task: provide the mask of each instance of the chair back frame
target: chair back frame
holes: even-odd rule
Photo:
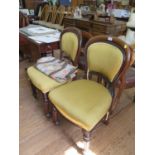
[[[40,19],[44,21],[48,21],[49,15],[49,10],[50,8],[48,4],[46,4],[43,8],[42,10]]]
[[[78,47],[76,55],[74,61],[69,57],[67,57],[72,63],[74,66],[77,66],[80,54],[80,49],[82,40],[82,36],[81,32],[78,28],[72,27],[69,27],[65,28],[62,32],[60,36],[60,49],[61,51],[60,55],[60,59],[62,59],[63,53],[66,53],[62,50],[62,46],[61,43],[62,45],[61,39],[62,41],[62,37],[65,33],[70,32],[74,33],[77,37],[78,39]]]
[[[51,11],[49,17],[49,22],[53,23],[54,25],[56,18],[57,10],[57,6],[51,6]]]
[[[82,31],[82,46],[81,44],[82,48],[84,48],[89,39],[93,37],[92,34],[86,31]]]
[[[131,57],[131,50],[129,46],[123,41],[119,39],[116,37],[111,37],[104,35],[101,35],[94,37],[89,40],[86,45],[84,50],[85,52],[86,70],[87,75],[87,79],[92,79],[92,75],[94,74],[97,75],[97,82],[104,84],[104,86],[108,89],[111,94],[113,99],[112,98],[112,103],[110,109],[109,108],[110,113],[112,113],[116,106],[117,100],[119,97],[124,87],[125,79],[125,74],[130,65]],[[123,61],[121,66],[119,70],[115,76],[112,82],[111,82],[102,74],[94,71],[90,71],[88,70],[87,53],[88,50],[87,50],[90,45],[97,42],[110,44],[115,46],[118,48],[119,48],[123,55]],[[117,91],[120,93],[115,93],[115,89],[117,88],[121,91]],[[118,81],[121,81],[119,87],[118,86]]]
[[[60,6],[57,11],[56,14],[55,24],[57,24],[61,25],[62,23],[65,12],[65,7],[64,6]]]

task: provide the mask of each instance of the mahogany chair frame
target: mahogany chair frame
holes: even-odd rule
[[[63,53],[65,53],[62,49],[62,41],[61,43],[62,37],[63,35],[68,32],[72,32],[72,33],[76,34],[76,35],[78,39],[78,46],[77,53],[73,62],[69,56],[65,57],[72,62],[71,63],[75,66],[77,66],[80,53],[81,42],[82,38],[81,32],[78,28],[72,27],[66,27],[68,28],[64,29],[60,36],[60,59],[64,58],[63,57]],[[33,84],[30,80],[31,90],[32,88],[32,93],[35,98],[37,98],[37,91],[38,91],[42,94],[43,98],[44,106],[44,112],[47,117],[50,117],[51,113],[50,115],[50,109],[49,105],[48,94],[50,92],[44,93],[43,93],[33,85]]]
[[[78,65],[80,69],[85,70],[86,70],[85,65],[85,61],[84,54],[85,56],[84,48],[89,39],[93,37],[92,34],[86,31],[82,31],[82,37],[81,50],[79,60],[79,64]]]
[[[135,60],[135,56],[134,49],[129,45],[128,45],[130,49],[131,53],[130,64],[130,66],[125,76],[124,83],[124,87],[121,89],[116,90],[119,91],[117,93],[119,94],[118,98],[120,98],[121,94],[121,92],[125,89],[127,89],[135,87],[135,65],[134,67]],[[134,102],[135,96],[134,94],[132,101],[133,102]],[[118,85],[119,87],[120,82],[119,80]]]
[[[120,94],[124,85],[124,82],[125,74],[130,65],[131,55],[131,51],[128,45],[124,42],[116,37],[110,37],[105,35],[100,35],[90,39],[87,43],[84,49],[85,53],[86,53],[85,57],[87,72],[87,79],[92,79],[92,75],[96,75],[97,77],[97,82],[102,84],[108,89],[112,96],[112,100],[111,105],[108,112],[107,113],[98,123],[91,131],[87,131],[84,129],[82,129],[83,137],[83,139],[85,143],[84,150],[84,155],[85,153],[89,149],[89,145],[91,134],[92,132],[101,121],[107,125],[108,125],[109,121],[109,116],[114,110],[116,106],[117,102],[117,98]],[[89,71],[87,65],[88,67],[87,60],[87,50],[90,45],[97,42],[101,42],[110,44],[115,46],[119,48],[121,51],[123,55],[123,61],[121,66],[113,81],[111,82],[102,74],[100,73]],[[57,126],[59,123],[59,111],[53,106],[53,110],[52,117],[53,121]],[[117,87],[121,90],[119,93],[114,93],[116,92],[115,90]],[[121,81],[119,85],[118,87],[118,82],[119,81]],[[50,104],[54,105],[52,103]]]

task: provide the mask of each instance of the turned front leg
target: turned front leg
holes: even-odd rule
[[[47,117],[50,117],[49,107],[49,103],[47,93],[45,93],[43,94],[44,106],[44,112]]]
[[[58,112],[56,108],[53,106],[52,109],[52,118],[55,125],[59,125],[60,123],[58,116]]]
[[[90,132],[86,131],[87,130],[82,129],[83,135],[84,144],[84,148],[83,155],[87,155],[89,151],[90,139]]]

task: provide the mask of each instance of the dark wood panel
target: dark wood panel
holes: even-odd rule
[[[87,31],[93,34],[94,35],[96,35],[103,34],[116,36],[121,35],[125,32],[126,28],[126,26],[125,22],[115,20],[114,23],[102,22],[102,20],[90,20],[86,18],[76,19],[78,18],[69,17],[65,17],[63,21],[64,27],[73,26],[78,27],[79,29]]]
[[[31,9],[35,9],[38,4],[42,2],[42,0],[25,0],[25,8]]]

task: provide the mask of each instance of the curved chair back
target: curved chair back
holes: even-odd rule
[[[100,35],[101,36],[96,36],[90,39],[87,43],[85,49],[86,54],[86,58],[87,78],[92,78],[92,74],[94,74],[98,75],[98,82],[102,83],[106,84],[105,85],[109,90],[114,97],[112,103],[110,110],[110,112],[112,112],[116,106],[117,102],[124,87],[125,83],[125,75],[130,65],[131,55],[131,51],[129,47],[125,42],[121,40],[116,37],[111,37]],[[115,92],[116,88],[120,89],[119,90],[118,93]],[[119,81],[120,81],[120,85],[118,86]]]
[[[65,12],[65,6],[60,6],[57,11],[56,15],[55,24],[57,24],[61,25],[62,23]]]
[[[120,77],[121,73],[129,67],[130,63],[130,59],[131,53],[130,49],[126,43],[119,39],[115,37],[101,36],[98,36],[94,37],[87,42],[85,49],[87,57],[87,68],[88,72],[94,72],[102,74],[104,78],[108,80],[111,83],[115,82]]]
[[[54,24],[56,19],[57,7],[58,6],[51,6],[51,12],[49,16],[49,22],[53,23]]]
[[[60,39],[60,40],[61,58],[63,53],[65,53],[70,60],[72,61],[73,65],[77,65],[78,60],[80,52],[80,48],[82,39],[81,31],[78,29],[74,27],[67,27],[66,30],[65,28],[61,34]]]
[[[48,21],[49,13],[50,8],[48,4],[46,4],[43,8],[41,14],[40,20],[47,21]]]

